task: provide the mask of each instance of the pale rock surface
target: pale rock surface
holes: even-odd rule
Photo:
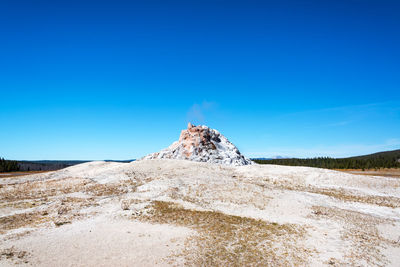
[[[250,251],[266,249],[274,262],[265,266],[399,266],[400,244],[400,178],[354,175],[336,171],[314,168],[255,164],[243,166],[235,166],[171,159],[139,160],[131,163],[97,162],[85,163],[58,171],[5,179],[0,184],[0,266],[116,266],[187,266],[187,255],[201,257],[207,254],[195,254],[211,244],[204,241],[214,240],[212,236],[191,225],[164,221],[150,223],[142,220],[144,216],[153,214],[152,205],[158,201],[176,204],[188,210],[217,215],[213,227],[228,225],[229,221],[219,220],[225,216],[238,216],[244,220],[255,219],[275,227],[293,226],[298,231],[304,231],[303,238],[293,239],[293,232],[282,231],[272,243],[265,243],[263,239],[255,240]],[[288,255],[294,255],[305,262],[284,262]],[[250,227],[237,230],[245,236]],[[184,219],[190,212],[177,217],[177,222]],[[232,250],[232,243],[226,243],[225,250]],[[199,246],[190,246],[192,240],[197,240]],[[252,230],[256,237],[264,233]],[[244,263],[239,261],[237,265],[250,266]]]
[[[169,147],[160,151],[146,156],[141,159],[174,159],[189,160],[199,162],[207,162],[228,165],[240,166],[253,164],[253,162],[242,155],[239,151],[236,146],[231,143],[227,138],[216,130],[203,125],[197,126],[188,123],[188,127],[186,130],[182,130],[180,136],[179,140],[170,145]]]

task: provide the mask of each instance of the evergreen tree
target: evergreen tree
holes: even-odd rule
[[[7,160],[3,159],[5,158],[0,158],[0,172],[7,172],[18,171],[19,169],[18,163],[17,161]]]

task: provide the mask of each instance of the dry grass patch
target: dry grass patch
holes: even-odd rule
[[[75,178],[66,178],[64,179],[45,181],[39,181],[27,182],[19,184],[6,185],[0,188],[0,200],[9,202],[14,201],[32,199],[40,199],[77,192],[82,192],[94,196],[111,196],[124,194],[128,192],[132,192],[136,190],[137,184],[135,180],[126,180],[110,184],[100,184],[87,179]]]
[[[205,208],[209,207],[212,203],[219,202],[240,205],[252,206],[261,210],[265,209],[272,197],[266,195],[263,188],[262,190],[252,184],[245,185],[245,186],[235,183],[231,184],[225,184],[223,188],[214,187],[204,184],[200,184],[193,186],[189,185],[182,190],[180,187],[171,187],[168,191],[168,197],[175,200],[182,200],[186,202],[192,203]]]
[[[94,196],[115,196],[125,194],[127,193],[136,191],[136,189],[138,185],[136,181],[134,180],[123,180],[117,183],[106,184],[92,183],[88,184],[84,187],[83,192],[87,193]]]
[[[9,209],[14,209],[19,213],[6,216],[0,217],[0,235],[10,230],[28,227],[39,227],[48,222],[53,222],[55,226],[60,226],[86,216],[88,216],[80,211],[84,208],[98,205],[98,200],[105,197],[118,196],[136,190],[136,185],[135,181],[128,180],[112,184],[99,184],[87,179],[73,178],[64,178],[66,179],[55,180],[27,182],[19,184],[6,185],[0,189],[0,209],[4,209],[9,213],[11,213]],[[86,197],[75,197],[67,195],[74,192],[85,193]]]
[[[354,193],[344,190],[319,188],[311,187],[307,192],[326,195],[343,201],[359,202],[369,204],[388,207],[395,208],[400,208],[400,198],[394,197],[379,196],[369,195],[359,195],[359,193]]]
[[[14,202],[8,202],[0,203],[0,209],[6,208],[21,209],[27,209],[34,208],[45,203],[46,202],[38,201],[16,201]]]
[[[200,211],[185,209],[175,204],[161,201],[154,201],[150,209],[143,215],[133,217],[140,220],[163,224],[163,223],[189,227],[197,230],[198,234],[188,239],[185,245],[185,250],[181,256],[185,257],[186,265],[193,266],[286,266],[293,265],[297,266],[306,265],[308,256],[310,252],[299,244],[304,237],[306,231],[299,226],[292,224],[285,224],[269,223],[264,221],[248,218],[224,214],[219,212],[207,211]]]
[[[0,200],[5,201],[12,201],[32,199],[38,199],[81,191],[82,187],[89,183],[90,181],[86,179],[74,178],[66,178],[64,179],[45,181],[37,181],[27,182],[19,184],[15,184],[5,185],[0,190]]]
[[[14,247],[9,248],[0,250],[0,260],[2,259],[6,259],[14,262],[15,264],[28,263],[28,258],[30,255],[31,254],[26,251],[18,250]]]
[[[31,212],[29,213],[14,214],[14,215],[0,217],[0,233],[2,234],[6,232],[7,231],[19,228],[26,227],[37,227],[37,226],[50,221],[49,217],[39,212]]]
[[[339,171],[354,174],[361,175],[380,176],[396,178],[400,178],[400,168],[383,168],[381,169],[370,169],[366,170],[358,169],[336,169],[336,171]]]
[[[70,223],[74,220],[82,218],[87,214],[83,214],[79,211],[83,208],[95,205],[98,205],[93,198],[85,198],[67,197],[61,200],[55,200],[56,202],[52,204],[43,206],[39,209],[33,209],[33,211],[21,213],[0,217],[0,234],[3,234],[10,230],[21,228],[34,228],[42,226],[52,222],[56,226],[60,226],[67,223]],[[25,206],[18,206],[16,207],[25,208]]]
[[[53,172],[51,171],[23,171],[19,172],[6,172],[0,173],[0,179],[3,178],[21,178],[19,177],[29,175],[36,174],[49,172]]]
[[[382,223],[390,222],[390,219],[384,219],[361,213],[342,209],[317,206],[313,206],[313,216],[318,219],[321,218],[333,219],[340,222],[344,225],[344,229],[342,233],[342,239],[349,242],[352,245],[344,250],[345,254],[344,259],[346,262],[341,265],[358,266],[385,266],[389,263],[384,255],[380,250],[384,249],[387,245],[400,247],[400,244],[396,243],[381,236],[376,226]]]
[[[327,188],[321,188],[309,185],[306,186],[302,185],[294,185],[289,183],[283,182],[276,182],[269,184],[257,184],[264,188],[285,190],[305,192],[324,195],[343,201],[353,202],[357,202],[387,207],[394,208],[400,208],[400,198],[391,196],[382,196],[370,195],[362,194],[361,192],[351,191],[343,189]]]

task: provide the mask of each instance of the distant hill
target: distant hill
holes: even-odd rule
[[[343,158],[331,158],[327,157],[307,158],[303,159],[299,158],[269,159],[252,159],[256,162],[262,164],[272,164],[294,166],[304,166],[324,168],[335,169],[367,169],[390,168],[400,168],[400,149],[398,150],[379,152],[375,153],[366,155]]]
[[[396,161],[396,160],[400,159],[400,149],[396,150],[389,151],[379,152],[371,154],[359,156],[351,157],[349,158],[360,159],[375,159],[382,158],[391,159]]]

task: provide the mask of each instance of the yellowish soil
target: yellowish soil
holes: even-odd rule
[[[381,169],[376,169],[378,170],[372,169],[364,170],[364,171],[361,169],[337,169],[337,171],[340,171],[352,174],[362,175],[381,176],[389,177],[400,178],[400,168],[385,168]]]

